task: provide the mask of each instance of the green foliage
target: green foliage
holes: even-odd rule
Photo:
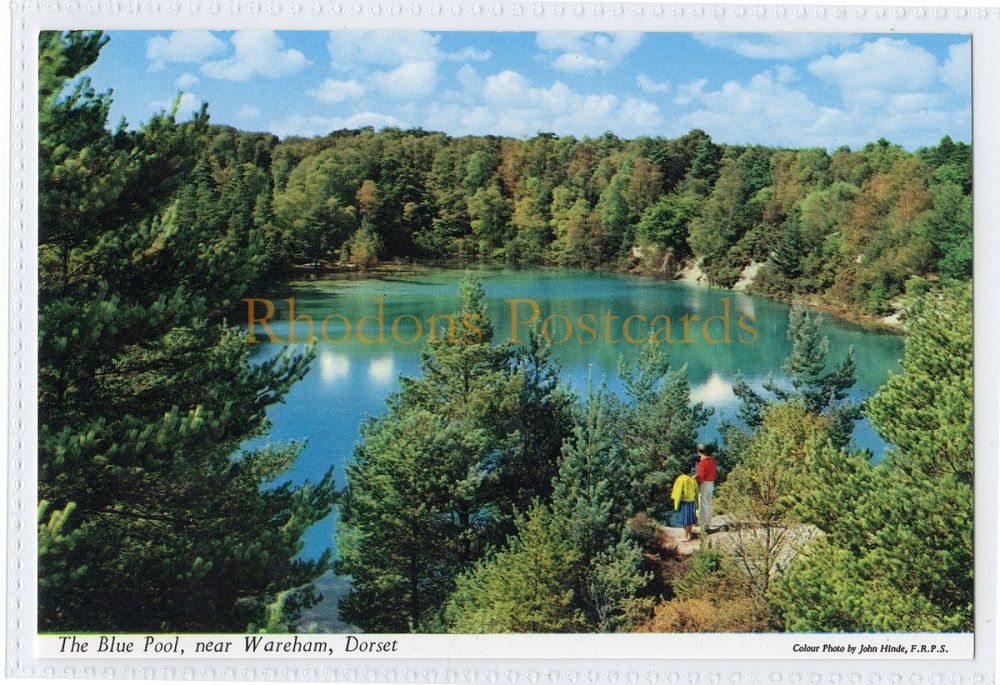
[[[536,497],[549,497],[552,479],[562,439],[570,424],[569,400],[559,386],[557,371],[549,363],[549,352],[534,336],[527,350],[514,352],[509,345],[492,345],[493,327],[486,314],[484,291],[479,283],[468,278],[461,286],[462,309],[452,317],[456,325],[450,335],[444,326],[423,353],[420,378],[402,378],[400,391],[389,400],[389,413],[366,424],[354,459],[347,467],[348,485],[342,496],[338,524],[338,573],[352,576],[353,590],[340,604],[341,618],[370,631],[420,631],[439,626],[445,604],[459,575],[514,530],[515,512],[524,510]]]
[[[741,523],[734,533],[736,563],[746,578],[747,588],[759,602],[765,602],[773,580],[787,567],[797,542],[793,526],[801,521],[797,508],[802,499],[814,487],[813,478],[819,469],[812,456],[828,444],[836,424],[829,418],[813,412],[799,400],[768,406],[763,412],[760,425],[747,442],[718,493],[719,506]],[[831,504],[828,500],[823,509],[828,510]]]
[[[362,223],[362,228],[358,229],[345,244],[342,250],[342,259],[351,262],[363,271],[370,269],[378,264],[378,255],[383,246],[381,237],[372,230],[366,218]]]
[[[639,503],[628,484],[635,482],[635,469],[614,433],[614,425],[618,419],[619,407],[609,394],[602,388],[591,393],[580,411],[572,436],[564,442],[559,470],[553,486],[552,506],[559,534],[571,544],[577,555],[578,561],[570,580],[579,598],[588,624],[610,629],[621,621],[635,592],[647,580],[640,572],[641,553],[635,543],[623,539],[627,521]]]
[[[476,563],[474,567],[459,577],[445,612],[450,630],[463,633],[555,632],[577,632],[585,628],[582,614],[576,605],[573,589],[567,586],[566,579],[578,562],[575,549],[560,534],[547,507],[536,503],[517,522],[515,535],[510,538],[506,548]]]
[[[698,215],[690,223],[688,242],[695,255],[702,256],[702,268],[712,282],[729,287],[734,284],[743,268],[749,262],[753,252],[753,245],[746,242],[753,237],[751,231],[763,219],[763,204],[757,193],[767,185],[769,174],[766,169],[766,153],[756,148],[741,151],[734,147],[726,152],[718,178]]]
[[[819,483],[813,497],[846,502],[843,512],[825,523],[826,536],[794,564],[773,594],[790,630],[821,631],[927,631],[972,630],[973,612],[972,481],[973,472],[972,299],[969,285],[955,285],[930,290],[908,306],[908,334],[902,374],[895,376],[865,405],[866,412],[879,433],[894,445],[885,461],[874,468],[857,459],[838,462],[828,457],[824,465],[840,488]]]
[[[671,250],[676,258],[683,259],[691,254],[687,239],[689,223],[696,214],[700,200],[696,195],[691,194],[675,195],[662,195],[657,202],[644,211],[637,228],[637,236],[640,242],[660,245]]]
[[[801,402],[807,412],[825,415],[832,419],[834,429],[831,436],[838,446],[846,445],[850,438],[855,422],[861,418],[860,408],[848,398],[848,391],[855,383],[855,366],[853,349],[849,349],[841,362],[829,369],[829,340],[820,334],[821,317],[799,307],[793,307],[790,312],[787,332],[792,348],[782,367],[789,378],[790,388],[782,387],[771,379],[764,384],[764,389],[772,394],[778,402]],[[739,415],[742,421],[752,429],[760,425],[762,413],[769,401],[757,393],[740,378],[734,386],[734,392],[742,401]]]
[[[489,447],[486,433],[463,422],[416,408],[389,413],[387,417],[367,423],[362,433],[362,443],[347,471],[348,485],[341,499],[338,523],[338,573],[353,577],[352,592],[340,602],[341,618],[370,632],[419,631],[440,607],[451,590],[456,573],[471,560],[471,546],[477,541],[472,518],[477,512],[476,491],[482,476],[476,465]]]
[[[751,263],[760,267],[750,289],[781,298],[807,297],[848,307],[858,313],[882,315],[896,310],[906,279],[931,274],[967,279],[971,271],[971,147],[948,140],[912,154],[882,140],[855,152],[843,147],[831,156],[821,149],[788,150],[718,145],[698,129],[676,139],[644,138],[628,141],[612,136],[580,139],[541,134],[525,140],[484,136],[451,137],[427,131],[365,128],[308,140],[259,137],[242,145],[222,139],[210,148],[225,166],[241,169],[229,179],[235,194],[256,194],[255,225],[266,233],[267,270],[278,274],[297,264],[324,264],[363,224],[381,239],[380,257],[480,258],[594,268],[636,268],[634,257],[641,255],[638,269],[672,275],[689,260],[698,260],[711,283],[731,287]],[[246,225],[249,213],[236,206],[230,210]],[[101,152],[101,162],[112,163],[116,156],[110,150]]]
[[[712,413],[700,403],[691,403],[686,366],[672,369],[663,347],[651,338],[643,347],[636,362],[629,364],[622,360],[619,365],[619,374],[631,403],[618,422],[617,430],[633,470],[635,505],[638,510],[663,513],[672,507],[669,498],[670,487],[678,473],[686,470],[695,453],[697,431],[707,423]]]
[[[739,381],[744,428],[725,423],[726,450],[720,457],[726,513],[739,518],[736,555],[705,548],[672,589],[644,573],[644,551],[625,532],[633,514],[655,515],[710,411],[692,402],[685,367],[675,368],[652,341],[635,364],[620,367],[627,397],[619,400],[601,388],[580,402],[563,386],[550,349],[534,331],[523,348],[493,344],[482,285],[470,280],[462,284],[462,306],[452,317],[438,317],[416,378],[403,378],[385,413],[364,425],[340,504],[338,571],[354,581],[341,605],[342,618],[368,631],[768,630],[777,627],[769,602],[791,630],[970,630],[972,623],[971,147],[946,138],[912,154],[882,139],[853,152],[716,145],[702,130],[676,138],[453,137],[421,130],[337,131],[321,138],[281,140],[208,124],[207,109],[177,122],[177,104],[134,129],[106,129],[112,99],[81,77],[108,40],[100,32],[42,32],[39,36],[39,626],[44,630],[291,631],[303,609],[319,600],[313,584],[329,560],[299,560],[302,534],[329,513],[335,496],[330,472],[320,482],[294,485],[281,480],[302,447],[297,444],[241,447],[267,433],[266,412],[303,376],[312,357],[311,349],[256,363],[225,315],[251,287],[297,266],[330,264],[337,257],[365,270],[381,257],[478,257],[588,267],[674,272],[684,260],[698,261],[711,282],[728,287],[760,266],[751,289],[770,296],[836,303],[873,316],[895,312],[909,292],[905,367],[864,408],[881,435],[895,447],[882,465],[844,449],[859,413],[847,394],[855,382],[852,352],[832,363],[817,318],[796,309],[789,320],[788,386],[769,382],[766,397]],[[799,554],[805,524],[823,534]]]
[[[511,361],[512,365],[511,401],[504,406],[504,429],[512,435],[512,440],[501,454],[496,466],[487,476],[484,486],[495,491],[491,499],[497,503],[497,515],[506,528],[515,511],[526,511],[536,497],[546,501],[551,497],[553,481],[558,471],[564,438],[570,434],[574,424],[573,410],[574,398],[561,384],[558,367],[552,359],[551,345],[536,331],[532,331],[525,346],[515,351]]]
[[[353,179],[349,178],[341,163],[342,155],[338,155],[336,150],[329,150],[307,158],[293,169],[281,192],[275,192],[273,204],[276,224],[282,229],[293,259],[319,261],[330,256],[335,248],[342,244],[356,224],[354,209],[341,198],[353,184]]]
[[[726,576],[723,566],[723,557],[714,547],[706,546],[693,555],[684,574],[673,583],[673,589],[676,597],[680,599],[690,599],[720,593]]]
[[[598,554],[591,565],[586,591],[587,604],[593,617],[592,630],[599,632],[613,632],[630,630],[641,615],[643,603],[636,599],[636,594],[652,579],[652,574],[642,571],[643,552],[637,543],[624,537],[618,543]]]
[[[241,446],[269,428],[265,412],[305,374],[312,352],[286,354],[255,364],[241,333],[225,324],[223,314],[263,273],[265,254],[263,243],[267,217],[244,211],[270,192],[267,177],[250,163],[264,160],[250,143],[237,145],[233,134],[210,128],[204,111],[179,124],[170,112],[159,113],[134,131],[105,129],[110,97],[96,94],[85,79],[69,82],[95,60],[106,39],[92,32],[40,33],[39,452],[40,629],[64,631],[241,631],[261,622],[278,595],[286,597],[279,620],[292,625],[302,609],[317,601],[311,582],[327,568],[327,555],[313,561],[299,559],[303,531],[329,514],[333,498],[332,476],[296,487],[280,480],[301,449],[293,443],[245,451]]]
[[[496,257],[503,256],[503,251],[498,251],[508,239],[508,231],[512,209],[496,184],[492,184],[478,188],[468,201],[468,209],[473,236],[478,240],[478,252],[485,257]]]
[[[618,542],[626,520],[633,513],[634,501],[631,492],[622,485],[632,481],[631,468],[623,446],[616,438],[612,430],[616,411],[616,403],[606,390],[602,388],[591,393],[581,409],[571,436],[563,444],[562,457],[553,489],[553,508],[565,535],[573,544],[584,564],[591,562],[603,551]]]

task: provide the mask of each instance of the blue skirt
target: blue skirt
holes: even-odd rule
[[[693,500],[689,502],[681,502],[679,509],[674,513],[673,522],[676,527],[680,527],[697,524],[696,509],[696,504]]]

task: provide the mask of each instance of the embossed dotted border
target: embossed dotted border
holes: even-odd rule
[[[28,199],[32,149],[26,134],[34,121],[29,95],[33,91],[35,80],[27,67],[28,42],[25,38],[28,19],[14,9],[11,26],[12,32],[10,75],[11,97],[10,137],[9,310],[8,465],[8,498],[7,575],[8,580],[5,633],[9,672],[22,672],[26,653],[31,653],[26,636],[35,623],[27,619],[29,602],[24,595],[29,583],[25,562],[28,547],[35,532],[31,512],[35,509],[33,489],[26,486],[28,479],[34,486],[27,463],[26,432],[28,410],[26,373],[27,357],[35,347],[28,344],[34,312],[27,302],[34,259],[29,256],[28,235],[29,217],[35,205]]]
[[[438,0],[12,0],[9,330],[9,392],[6,668],[7,676],[114,679],[499,683],[704,685],[995,685],[996,624],[977,618],[975,662],[867,662],[862,666],[845,662],[774,661],[768,664],[747,661],[547,662],[524,661],[371,662],[329,667],[307,662],[159,661],[123,662],[39,661],[34,657],[36,552],[35,361],[37,275],[34,267],[37,235],[35,145],[36,104],[35,75],[37,30],[47,28],[215,28],[236,23],[290,29],[372,28],[429,28],[441,30],[566,29],[672,31],[727,30],[955,32],[973,34],[975,46],[984,41],[1000,42],[1000,8],[939,7],[668,4],[657,3]],[[996,443],[977,434],[977,612],[983,599],[983,580],[996,579],[996,541],[980,532],[997,523],[995,490],[986,508],[979,485],[983,473],[996,480]],[[983,84],[976,80],[977,114],[981,107]],[[995,87],[986,86],[988,100],[1000,102]],[[985,544],[991,566],[979,567]],[[980,331],[977,326],[977,367],[981,365]],[[977,200],[977,261],[981,243]],[[994,612],[996,589],[986,586]],[[977,427],[981,424],[977,395]],[[988,406],[996,410],[995,395]]]
[[[539,1],[419,0],[322,0],[13,0],[11,6],[15,17],[55,19],[145,18],[150,28],[170,28],[170,18],[239,19],[266,18],[268,26],[283,28],[331,28],[303,22],[323,17],[341,19],[403,19],[410,18],[462,20],[466,30],[490,30],[489,21],[499,19],[553,21],[591,18],[612,22],[643,19],[685,19],[704,20],[702,30],[743,28],[752,29],[752,25],[715,26],[712,21],[783,19],[792,20],[925,20],[924,30],[934,31],[934,23],[949,19],[965,23],[966,32],[973,33],[983,21],[1000,19],[1000,8],[869,6],[830,5],[826,6],[745,4],[741,5]],[[667,23],[659,26],[646,24],[647,30],[672,30]],[[15,48],[14,54],[25,55],[26,42]],[[24,33],[26,24],[12,28],[15,35]],[[893,26],[889,24],[870,30],[889,31]],[[603,25],[603,29],[614,30],[619,27]],[[814,24],[809,30],[825,30]],[[546,28],[560,28],[551,24]]]

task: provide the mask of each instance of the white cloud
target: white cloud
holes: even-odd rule
[[[245,81],[257,75],[273,78],[294,73],[312,64],[300,51],[293,49],[283,49],[283,42],[272,30],[247,30],[235,32],[231,40],[235,50],[231,57],[201,65],[201,72],[214,78],[237,81]]]
[[[678,86],[676,95],[674,99],[675,104],[686,105],[692,102],[700,96],[708,82],[707,79],[701,78]]]
[[[460,134],[473,133],[479,134],[488,133],[517,136],[531,135],[540,130],[579,135],[597,135],[608,129],[627,135],[653,131],[663,125],[663,116],[657,104],[635,98],[621,98],[612,94],[580,94],[558,80],[546,87],[535,86],[523,75],[510,69],[481,79],[481,87],[477,90],[482,100],[471,105],[465,100],[449,103],[435,102],[428,105],[423,124],[428,129],[441,129]],[[478,77],[470,68],[463,77],[470,86],[479,82]]]
[[[199,109],[201,105],[201,101],[199,97],[189,92],[183,92],[180,97],[175,116],[180,119],[187,116]],[[152,110],[159,111],[163,110],[170,111],[174,104],[174,100],[154,100],[148,104]]]
[[[439,81],[439,67],[443,61],[464,63],[459,71],[459,83],[469,67],[468,62],[485,61],[493,56],[489,50],[466,47],[449,53],[440,48],[441,36],[419,31],[393,31],[347,32],[334,31],[330,33],[327,45],[333,70],[350,74],[353,78],[349,81],[332,81],[332,83],[356,83],[373,94],[397,98],[422,98],[433,93]],[[339,97],[343,89],[331,86]],[[351,88],[348,93],[357,93],[357,88]]]
[[[813,75],[838,85],[845,100],[873,105],[883,101],[889,94],[922,89],[930,85],[937,77],[938,67],[936,58],[926,50],[903,39],[880,38],[875,41],[863,44],[858,50],[845,52],[836,57],[826,55],[810,63],[808,69]]]
[[[457,72],[456,79],[461,86],[464,92],[469,95],[478,94],[482,87],[482,80],[479,76],[474,67],[468,64],[464,64]]]
[[[198,63],[225,50],[225,43],[207,30],[181,30],[172,32],[168,37],[158,36],[151,38],[147,41],[146,57],[150,60],[150,71],[158,71],[164,69],[167,63]]]
[[[553,32],[539,32],[536,36],[536,44],[542,51],[559,53],[552,61],[552,68],[569,72],[596,71],[605,71],[614,66],[639,46],[643,34],[632,32],[596,33]]]
[[[373,112],[361,112],[343,117],[326,117],[320,116],[294,115],[281,120],[271,122],[267,129],[281,137],[292,136],[301,136],[306,137],[326,134],[332,131],[343,129],[352,129],[367,126],[372,126],[377,129],[389,126],[403,127],[404,123],[394,116]]]
[[[201,81],[198,77],[190,73],[184,73],[175,80],[176,87],[183,89],[187,89],[196,85]]]
[[[678,132],[692,128],[702,128],[716,139],[732,143],[775,142],[775,132],[781,130],[783,137],[780,142],[788,145],[826,147],[844,142],[836,136],[845,126],[850,127],[851,123],[842,110],[820,106],[812,102],[807,95],[789,86],[774,72],[768,71],[751,78],[746,84],[730,81],[713,91],[706,91],[704,80],[688,85],[687,94],[696,105],[696,109],[681,116],[678,120]]]
[[[488,50],[478,50],[472,47],[467,47],[452,53],[446,53],[445,57],[448,61],[457,62],[480,61],[486,61],[492,57],[492,52]]]
[[[915,111],[935,109],[941,108],[945,103],[945,99],[942,93],[928,92],[912,92],[893,95],[890,99],[889,104],[889,109],[893,111]]]
[[[331,58],[331,67],[338,70],[355,68],[360,65],[398,65],[408,62],[416,62],[436,59],[439,54],[437,45],[441,38],[425,32],[411,31],[401,31],[347,32],[333,31],[330,35],[327,45]]]
[[[669,92],[671,86],[669,82],[658,82],[650,78],[644,73],[639,73],[636,77],[636,82],[640,89],[648,93],[662,93]]]
[[[309,95],[318,100],[325,103],[336,103],[360,97],[365,93],[365,86],[354,80],[345,80],[326,79],[317,89],[309,91]]]
[[[592,71],[605,69],[610,65],[606,61],[578,53],[564,53],[555,58],[552,63],[553,68],[561,71],[572,72]]]
[[[331,59],[331,66],[334,70],[343,71],[355,70],[360,66],[398,66],[409,63],[450,61],[455,62],[484,61],[493,57],[490,51],[468,47],[449,53],[439,49],[440,36],[418,31],[376,31],[364,32],[352,31],[346,32],[334,31],[330,33],[327,46]]]
[[[797,79],[798,77],[796,70],[788,65],[780,65],[774,69],[776,78],[780,83],[789,83]]]
[[[426,96],[433,92],[437,79],[437,64],[431,60],[418,62],[406,63],[391,71],[372,73],[369,78],[373,92],[397,98],[405,98]]]
[[[250,120],[259,118],[261,115],[261,109],[252,105],[242,105],[236,114],[237,118],[244,120]]]
[[[846,48],[857,44],[862,38],[853,34],[817,33],[782,33],[760,34],[720,33],[696,33],[692,36],[703,44],[732,51],[744,57],[758,59],[792,59],[821,54],[833,48]]]
[[[948,56],[941,68],[941,79],[952,88],[962,94],[967,94],[971,92],[971,80],[972,76],[971,65],[971,41],[950,46]]]
[[[822,147],[831,149],[844,144],[856,147],[883,137],[912,148],[936,140],[946,133],[965,139],[970,120],[969,107],[955,103],[943,93],[932,89],[907,92],[871,91],[876,95],[865,98],[851,97],[838,106],[825,106],[813,101],[807,94],[790,85],[795,74],[778,68],[758,74],[745,83],[730,80],[716,90],[708,90],[703,80],[680,87],[693,106],[676,120],[672,133],[677,134],[695,127],[704,129],[717,140],[730,143],[760,143],[804,147]]]
[[[619,119],[626,122],[630,122],[639,131],[649,132],[662,122],[662,115],[659,108],[656,104],[634,98],[627,98],[621,105]]]

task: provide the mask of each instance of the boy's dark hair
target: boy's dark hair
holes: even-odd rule
[[[698,443],[696,446],[696,451],[701,454],[714,457],[717,450],[715,443]]]

